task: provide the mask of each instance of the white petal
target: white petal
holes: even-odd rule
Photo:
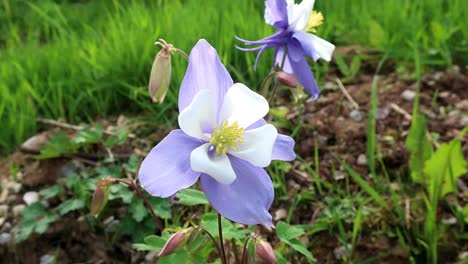
[[[237,178],[231,164],[227,155],[223,154],[216,156],[214,150],[210,151],[211,144],[207,143],[193,150],[190,157],[190,161],[192,170],[198,172],[204,173],[214,178],[218,182],[222,184],[230,184]]]
[[[310,18],[314,4],[315,0],[304,0],[299,4],[294,4],[294,1],[287,1],[288,16],[289,22],[289,29],[292,30],[297,31],[304,30]]]
[[[191,103],[179,114],[178,121],[179,125],[183,132],[190,136],[200,139],[205,140],[209,140],[206,134],[216,126],[216,112],[214,104],[214,95],[212,91],[208,90],[200,90],[194,97]]]
[[[222,125],[227,120],[229,124],[231,124],[237,121],[240,127],[245,128],[262,118],[269,112],[269,105],[265,98],[251,90],[243,84],[239,83],[236,83],[229,89],[225,95],[218,119],[218,125]]]
[[[335,48],[335,45],[321,38],[309,33],[306,33],[307,37],[308,37],[308,41],[310,41],[318,56],[323,59],[327,61],[331,61],[332,54]],[[314,58],[315,61],[319,59]]]
[[[268,124],[258,128],[246,131],[244,134],[244,143],[239,146],[239,150],[235,151],[231,150],[228,152],[232,155],[242,159],[250,162],[252,165],[260,167],[265,167],[269,165],[271,161],[272,157],[273,147],[278,134],[276,128],[272,125]]]

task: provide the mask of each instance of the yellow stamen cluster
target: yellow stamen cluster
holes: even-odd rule
[[[308,23],[306,27],[306,31],[309,32],[314,33],[316,32],[316,28],[323,24],[324,18],[321,12],[312,11],[312,13],[309,19]]]
[[[234,150],[238,150],[240,145],[244,143],[244,139],[243,135],[244,133],[244,129],[239,127],[237,122],[235,122],[231,125],[228,124],[228,121],[225,121],[222,126],[216,128],[211,136],[210,142],[216,149],[216,155],[225,154],[227,153],[229,148],[231,148]]]

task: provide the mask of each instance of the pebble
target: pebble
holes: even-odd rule
[[[457,219],[454,217],[449,217],[451,218],[446,218],[441,220],[442,223],[446,225],[455,225],[457,223]]]
[[[147,254],[146,253],[145,260],[149,263],[153,262],[156,256],[156,252],[152,251],[154,252],[151,252]]]
[[[352,110],[354,111],[351,111],[349,115],[351,119],[352,119],[357,122],[358,122],[362,121],[363,117],[363,115],[361,111],[357,110]]]
[[[11,230],[12,226],[13,225],[9,222],[5,222],[2,226],[0,232],[9,232]]]
[[[8,215],[7,214],[8,210],[8,206],[6,205],[0,205],[0,217]]]
[[[463,116],[460,122],[462,126],[468,126],[468,116]]]
[[[456,108],[464,111],[468,111],[468,100],[464,100],[457,102],[455,105]]]
[[[14,217],[18,217],[23,210],[24,210],[26,206],[23,204],[18,204],[20,205],[16,205],[12,208],[12,212]]]
[[[406,90],[402,92],[401,96],[404,100],[408,101],[412,101],[415,97],[416,96],[416,92],[415,92],[411,90]]]
[[[283,208],[281,208],[275,211],[275,213],[274,220],[276,221],[284,219],[287,217],[287,211]]]
[[[388,116],[390,112],[389,108],[378,108],[376,114],[376,119],[379,120],[383,120],[388,117]]]
[[[345,174],[341,171],[336,171],[334,175],[334,179],[338,181],[338,180],[342,180],[345,179]]]
[[[333,251],[334,255],[337,260],[343,260],[348,254],[348,253],[345,247],[344,246],[340,246],[340,247],[334,249]]]
[[[26,192],[23,196],[23,201],[28,205],[30,205],[34,203],[39,201],[39,195],[38,193],[34,191],[29,191],[31,192]]]
[[[40,260],[40,264],[50,264],[55,262],[56,260],[55,256],[48,254],[41,256]]]
[[[362,154],[361,153],[358,157],[357,161],[357,165],[364,166],[368,164],[367,161],[366,155]]]
[[[8,244],[11,240],[11,235],[8,233],[4,233],[0,234],[0,245],[4,245]]]

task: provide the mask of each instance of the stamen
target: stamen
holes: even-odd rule
[[[309,19],[308,23],[306,27],[306,31],[309,32],[314,33],[316,32],[316,28],[323,24],[324,18],[321,12],[312,11],[312,13]]]
[[[239,145],[243,144],[244,140],[243,136],[244,132],[244,129],[239,127],[237,122],[235,122],[231,125],[228,124],[228,121],[225,121],[222,126],[216,128],[213,132],[211,137],[210,142],[216,149],[216,155],[225,154],[227,153],[229,148],[231,148],[234,150],[239,150]]]

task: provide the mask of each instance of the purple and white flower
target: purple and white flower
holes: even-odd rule
[[[267,124],[263,118],[269,111],[268,102],[261,96],[240,83],[234,84],[227,70],[221,62],[215,49],[206,40],[200,40],[190,52],[189,64],[179,92],[179,129],[173,131],[154,147],[144,160],[139,171],[139,179],[144,189],[154,196],[167,197],[174,195],[177,191],[192,186],[200,177],[202,187],[212,206],[223,216],[233,221],[244,224],[261,224],[272,227],[272,218],[268,211],[273,201],[274,193],[272,182],[264,167],[268,166],[272,160],[294,160],[294,139],[287,136],[279,134],[274,126]]]
[[[323,21],[322,13],[313,11],[314,0],[304,0],[299,4],[295,4],[293,0],[265,0],[265,21],[269,24],[277,28],[277,32],[270,36],[256,41],[251,41],[237,38],[246,45],[257,45],[257,47],[251,48],[238,48],[244,51],[259,51],[255,64],[256,66],[260,57],[264,50],[271,47],[275,48],[275,64],[283,67],[283,71],[295,75],[300,83],[311,96],[314,101],[319,95],[320,91],[317,85],[313,74],[305,58],[309,57],[316,61],[320,58],[330,62],[335,46],[327,41],[320,38],[313,34]],[[287,54],[284,55],[285,49]]]

